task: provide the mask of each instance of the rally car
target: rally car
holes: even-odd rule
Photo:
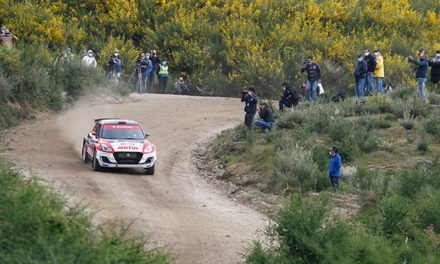
[[[92,130],[83,140],[82,155],[82,160],[85,164],[91,159],[92,168],[96,171],[106,168],[144,168],[146,174],[150,175],[154,174],[156,158],[156,147],[146,139],[149,135],[144,133],[139,123],[134,121],[105,118],[95,119],[95,125]]]

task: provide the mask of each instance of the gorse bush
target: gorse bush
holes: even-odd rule
[[[433,1],[420,3],[414,0],[400,0],[384,3],[334,0],[316,1],[271,1],[267,0],[239,1],[214,1],[202,2],[193,0],[171,1],[146,0],[137,2],[128,0],[102,2],[98,1],[74,1],[53,0],[49,1],[0,1],[0,23],[8,27],[18,36],[20,45],[36,46],[41,44],[50,48],[52,54],[69,46],[78,54],[81,50],[94,49],[100,65],[105,65],[111,52],[115,49],[119,49],[126,65],[125,74],[130,75],[134,66],[134,57],[141,51],[148,51],[153,48],[157,49],[160,57],[168,60],[171,71],[186,77],[191,84],[198,83],[202,94],[238,95],[242,86],[253,85],[259,89],[261,95],[274,98],[279,96],[279,86],[285,80],[291,81],[296,88],[302,84],[300,68],[308,55],[314,55],[314,60],[320,63],[323,74],[323,83],[328,95],[343,90],[353,92],[353,81],[352,72],[356,63],[355,55],[367,47],[371,50],[377,48],[381,49],[385,60],[385,77],[396,87],[400,84],[407,86],[416,84],[404,57],[423,45],[430,54],[439,48],[435,39],[439,19],[436,14],[439,4]],[[211,83],[223,83],[218,90],[209,89]]]

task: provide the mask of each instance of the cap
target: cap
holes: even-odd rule
[[[93,53],[93,51],[92,50],[88,50],[88,53]]]
[[[281,84],[283,85],[281,86],[285,86],[289,85],[285,82]]]
[[[114,53],[119,53],[119,50],[115,50]]]
[[[363,56],[362,54],[358,54],[357,57],[358,58],[364,57]]]
[[[67,48],[67,51],[71,51],[71,48]]]
[[[340,152],[339,151],[337,147],[332,147],[331,150],[332,151],[336,153]]]
[[[436,53],[439,54],[440,54],[440,50],[437,50]]]
[[[419,52],[424,51],[426,50],[423,48],[419,48]]]
[[[253,87],[251,87],[247,90],[254,92],[255,92],[255,88]]]

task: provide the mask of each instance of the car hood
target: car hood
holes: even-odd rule
[[[106,140],[107,143],[113,148],[115,152],[142,152],[143,150],[144,143],[150,144],[147,140],[143,141],[144,140]]]

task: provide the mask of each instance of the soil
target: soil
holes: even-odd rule
[[[9,130],[5,138],[10,154],[18,168],[29,168],[39,176],[50,181],[74,203],[79,202],[87,203],[99,209],[94,219],[98,223],[119,220],[127,224],[134,221],[129,235],[148,234],[161,246],[169,246],[178,256],[177,263],[236,263],[240,261],[243,248],[260,235],[267,223],[267,217],[256,211],[225,196],[221,190],[204,180],[195,166],[192,154],[198,145],[224,129],[232,127],[241,122],[244,116],[243,105],[239,99],[146,94],[141,95],[131,94],[132,102],[123,101],[99,103],[95,98],[86,98],[64,113],[60,115],[39,119],[29,124]],[[117,169],[94,172],[89,164],[82,164],[81,159],[82,140],[92,128],[94,119],[101,117],[115,117],[138,121],[147,133],[151,134],[150,141],[157,145],[158,157],[155,176],[146,176],[142,170]]]

